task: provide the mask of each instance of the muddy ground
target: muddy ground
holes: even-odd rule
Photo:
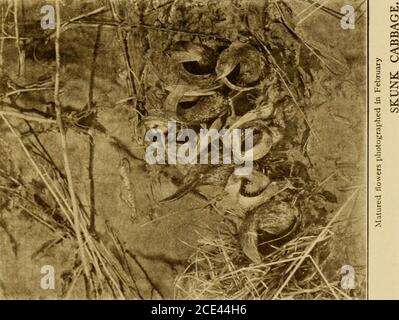
[[[128,48],[135,73],[144,75],[132,99],[125,101],[131,94],[126,84],[126,65],[115,25],[99,27],[95,23],[113,20],[105,1],[65,1],[61,8],[62,22],[105,5],[107,11],[81,20],[82,24],[72,24],[61,33],[60,43],[61,65],[61,103],[64,113],[73,115],[90,107],[97,112],[93,140],[82,130],[67,127],[66,137],[74,187],[83,207],[89,212],[95,212],[95,236],[112,249],[110,227],[116,232],[129,254],[126,258],[140,293],[135,298],[159,299],[175,297],[174,283],[177,276],[183,272],[191,255],[195,252],[198,239],[215,232],[223,218],[200,197],[192,193],[172,203],[159,203],[179,188],[172,182],[176,172],[160,166],[150,166],[143,161],[143,148],[136,140],[137,108],[143,107],[153,88],[153,69],[166,68],[157,53],[164,42],[189,39],[192,35],[174,33],[160,27],[184,19],[196,2],[208,7],[206,13],[192,14],[183,31],[220,34],[224,39],[239,38],[242,31],[227,8],[232,5],[227,1],[174,1],[155,11],[156,19],[150,13],[163,1],[120,2],[127,22],[133,24],[153,24],[155,28],[135,28],[128,36]],[[355,190],[359,193],[340,219],[329,247],[331,255],[322,268],[329,279],[339,279],[341,265],[352,265],[357,273],[357,292],[349,295],[360,299],[365,293],[366,222],[365,163],[366,93],[365,16],[358,17],[355,30],[342,30],[338,19],[318,10],[297,27],[307,39],[321,43],[349,66],[344,73],[337,76],[323,67],[317,72],[305,112],[311,131],[307,144],[306,166],[312,181],[335,195],[338,200],[334,204],[307,213],[307,219],[321,220],[325,224]],[[55,211],[57,206],[15,137],[2,119],[0,120],[0,152],[2,176],[0,194],[0,297],[24,299],[87,298],[83,276],[73,274],[79,262],[75,238],[62,236],[35,218],[37,210]],[[45,79],[54,79],[55,65],[53,30],[40,30],[40,8],[46,1],[19,2],[20,37],[37,39],[38,44],[25,46],[24,72],[18,75],[18,50],[13,39],[4,39],[1,92],[4,103],[16,103],[22,110],[32,109],[39,110],[32,115],[42,116],[52,111],[53,88],[11,96],[15,101],[3,96],[12,90],[8,81],[23,86]],[[28,121],[58,168],[62,171],[64,166],[57,125]],[[18,130],[38,165],[45,168],[48,164],[37,154],[30,143],[37,143],[25,120],[7,114],[6,119]],[[40,286],[42,265],[54,265],[56,277],[55,290],[43,290]],[[289,1],[295,14],[310,4],[306,1]],[[11,12],[5,21],[7,33],[13,34],[15,28]],[[139,219],[132,222],[130,200],[134,200]],[[328,6],[338,11],[345,1],[331,1]],[[111,292],[103,292],[100,298],[114,298]],[[1,1],[3,17],[7,8],[7,1]],[[236,5],[246,6],[247,1],[232,1]],[[51,38],[46,44],[42,39],[42,33]],[[4,175],[19,181],[13,185]],[[29,204],[22,199],[24,195],[34,202]],[[360,1],[352,1],[355,9]]]

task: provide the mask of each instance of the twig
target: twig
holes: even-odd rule
[[[321,7],[319,8],[324,12],[328,14],[333,17],[337,18],[337,19],[341,20],[344,15],[339,12],[328,7],[323,5],[318,4],[316,5]]]
[[[283,71],[280,67],[270,51],[267,47],[260,39],[257,35],[255,35],[256,39],[258,42],[268,55],[273,65],[273,67],[279,76],[291,97],[295,105],[304,118],[304,120],[311,131],[311,132],[315,137],[318,142],[321,143],[321,140],[318,135],[316,131],[310,123],[305,113],[302,109],[289,86],[284,76],[284,72]]]
[[[33,116],[25,115],[26,114],[10,111],[0,111],[0,115],[6,115],[11,116],[29,121],[34,121],[44,123],[52,124],[56,123],[56,120],[44,118],[41,118]]]
[[[143,14],[143,17],[145,17],[152,14],[156,11],[166,6],[168,6],[174,4],[176,0],[173,0],[166,2],[158,6]]]
[[[82,273],[82,267],[80,264],[73,272],[73,276],[72,281],[63,297],[64,300],[69,300],[72,292],[75,286],[78,279]]]
[[[59,196],[47,179],[46,176],[39,167],[38,165],[33,158],[28,149],[20,137],[20,136],[5,116],[0,114],[0,116],[17,139],[25,154],[31,163],[33,167],[48,189],[51,195],[52,195],[70,223],[72,224],[72,221],[69,216],[68,211],[70,212],[69,208],[62,203],[59,197]]]
[[[319,48],[314,44],[309,43],[309,40],[305,40],[301,35],[296,32],[296,30],[291,27],[289,23],[287,23],[286,18],[280,7],[277,2],[275,4],[280,14],[282,21],[287,28],[288,28],[290,32],[300,39],[303,43],[313,55],[315,55],[324,66],[332,73],[336,75],[337,74],[337,70],[336,70],[327,63],[316,51],[318,51],[332,61],[338,64],[340,67],[345,68],[346,66],[345,64],[329,54],[324,52],[324,54],[320,48]]]
[[[41,88],[43,87],[40,87],[36,88],[23,88],[11,91],[5,94],[4,97],[1,97],[0,95],[0,98],[6,98],[11,96],[14,95],[26,92],[43,91],[49,90],[53,90],[53,88],[51,87],[47,87]]]
[[[310,254],[316,245],[323,239],[327,232],[327,231],[336,220],[338,217],[344,210],[356,195],[357,195],[358,191],[355,191],[345,202],[319,234],[316,238],[308,247],[303,253],[301,258],[296,263],[295,261],[295,266],[287,277],[283,283],[275,293],[272,299],[275,300],[280,295],[282,291],[287,285],[302,264]]]
[[[117,33],[123,55],[124,60],[127,70],[127,86],[128,96],[137,96],[137,91],[133,77],[132,72],[132,68],[128,52],[128,46],[127,42],[126,33],[121,27],[121,22],[118,17],[117,12],[117,5],[114,0],[110,0],[110,5],[115,23],[117,23]]]
[[[63,23],[60,28],[60,33],[61,33],[67,30],[70,25],[77,22],[82,19],[90,17],[108,11],[108,10],[107,6],[103,6],[101,7],[96,9],[90,12],[86,13],[80,15],[70,19],[70,20]],[[56,36],[56,31],[55,31],[48,36],[47,41],[50,39],[55,38]]]
[[[65,176],[64,175],[55,163],[53,159],[47,150],[44,146],[35,130],[34,129],[29,122],[30,121],[25,121],[27,126],[29,127],[30,132],[33,136],[36,142],[39,146],[39,147],[35,145],[32,141],[31,143],[40,154],[40,155],[44,160],[50,164],[62,179],[65,180]]]
[[[310,254],[308,257],[310,259],[314,266],[317,271],[322,279],[333,295],[336,299],[337,300],[339,300],[339,298],[336,293],[335,291],[327,279],[318,265],[314,259]]]
[[[127,274],[133,282],[134,290],[136,292],[140,299],[144,299],[135,280],[133,276],[132,271],[128,262],[127,255],[127,251],[125,247],[115,232],[109,225],[110,224],[106,223],[107,229],[108,230],[115,247],[122,261],[121,264],[124,269],[127,270]]]
[[[6,10],[4,14],[3,10],[3,6],[1,11],[2,13],[1,32],[2,36],[5,32],[5,23],[7,19],[8,15],[9,12],[12,6],[11,2],[8,2],[8,5]],[[2,37],[0,41],[0,74],[3,70],[3,66],[4,62],[3,58],[4,48],[4,37]]]
[[[66,136],[62,118],[61,102],[59,97],[60,77],[61,62],[60,61],[60,48],[59,43],[61,22],[60,7],[59,0],[55,0],[56,14],[56,33],[55,44],[56,66],[54,98],[58,127],[59,126],[63,157],[64,159],[64,165],[66,176],[68,183],[69,193],[71,198],[72,206],[74,227],[79,248],[80,256],[82,260],[83,269],[87,280],[89,281],[90,277],[90,269],[84,251],[84,246],[81,232],[80,223],[79,205],[78,204],[74,188],[67,150]]]
[[[316,6],[316,8],[310,12],[310,13],[300,20],[297,24],[297,26],[304,22],[306,20],[323,7],[324,7],[325,4],[331,0],[326,0],[323,4],[323,5]]]
[[[55,228],[50,224],[42,218],[39,216],[35,214],[30,210],[28,208],[21,204],[18,204],[19,209],[20,208],[34,219],[45,226],[53,232],[56,233],[58,232],[56,228]]]
[[[307,11],[317,4],[319,3],[315,1],[313,1],[303,0],[309,3],[311,4],[309,5],[308,5],[303,9],[295,14],[297,15],[295,16],[299,17],[305,13]]]
[[[90,219],[90,223],[89,230],[94,233],[95,230],[95,218],[97,214],[96,209],[95,193],[94,172],[94,166],[95,144],[93,135],[88,135],[89,152],[89,162],[88,166],[89,186],[89,195]],[[88,101],[88,110],[92,109],[94,105],[93,99],[94,91],[94,86],[96,65],[96,61],[99,47],[101,39],[101,26],[98,26],[97,31],[95,42],[94,44],[93,57],[91,65],[91,69],[89,86]]]
[[[25,60],[24,53],[21,48],[20,43],[19,33],[18,16],[18,0],[14,0],[14,10],[15,38],[15,44],[18,51],[18,59],[19,57],[18,64],[18,75],[20,76],[24,74],[25,66]]]
[[[93,239],[87,229],[87,219],[80,219],[80,228],[84,235],[86,240],[84,244],[84,249],[90,259],[98,277],[100,277],[98,283],[102,287],[103,281],[110,285],[110,290],[118,292],[118,298],[124,298],[124,290],[123,293],[120,287],[122,283],[130,288],[130,287],[126,278],[127,277],[123,270],[117,266],[115,262],[112,262],[113,257],[104,246],[101,242],[98,242]],[[74,226],[73,213],[73,208],[70,207],[66,199],[67,195],[65,190],[60,190],[56,185],[56,183],[45,170],[44,168],[40,169],[38,165],[32,156],[17,132],[4,115],[0,115],[6,124],[17,139],[29,161],[46,186],[50,193],[54,198],[61,210],[67,220],[72,227]],[[94,279],[90,278],[85,279],[87,284],[94,288],[93,293],[98,294],[97,289],[94,285]],[[111,268],[109,270],[108,264]]]
[[[340,19],[344,16],[341,13],[326,6],[322,5],[317,1],[309,0],[301,0],[307,2],[311,4],[308,6],[296,15],[299,17],[305,13],[309,9],[314,6],[318,7],[324,12],[338,19]]]
[[[100,25],[111,28],[115,28],[119,27],[124,30],[129,30],[134,29],[141,28],[153,31],[160,32],[177,33],[184,34],[192,36],[210,38],[216,39],[222,42],[229,43],[232,41],[220,35],[216,34],[211,34],[198,32],[194,32],[183,30],[165,27],[161,27],[145,24],[128,24],[124,23],[122,26],[117,23],[110,21],[101,21],[89,20],[84,22],[74,22],[75,26],[90,27],[95,27]]]
[[[147,271],[139,260],[136,254],[128,250],[127,249],[127,254],[135,263],[143,274],[147,281],[152,287],[155,292],[162,298],[160,299],[164,299],[164,297],[160,290],[158,289],[156,285],[153,281],[149,275]]]

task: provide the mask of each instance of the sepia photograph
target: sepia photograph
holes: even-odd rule
[[[368,166],[367,49],[368,2],[363,0],[0,0],[0,300],[362,300],[368,298]]]

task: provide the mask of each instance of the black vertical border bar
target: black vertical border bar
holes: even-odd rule
[[[366,298],[368,301],[370,296],[369,293],[369,282],[370,278],[369,276],[370,252],[369,247],[370,249],[369,220],[370,222],[369,197],[370,195],[369,184],[369,126],[370,99],[369,87],[370,77],[369,71],[370,65],[370,56],[369,58],[370,50],[370,38],[369,34],[370,26],[370,9],[369,4],[370,0],[367,0],[367,15],[366,40],[367,46],[366,44],[367,49],[366,56],[367,56],[366,60],[367,66],[366,70],[367,74],[367,86],[366,90],[367,94],[366,109],[367,128],[366,133],[366,155],[367,153],[366,161],[367,173],[366,200],[367,222],[367,259],[366,274],[367,272],[366,281]]]

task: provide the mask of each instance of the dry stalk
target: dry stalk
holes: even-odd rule
[[[90,12],[79,15],[63,23],[60,28],[60,33],[61,33],[67,30],[71,25],[71,24],[78,23],[81,21],[79,20],[86,18],[100,14],[105,12],[109,10],[107,6],[103,6],[101,7],[96,9]],[[56,31],[55,31],[48,36],[47,41],[56,37]]]
[[[123,55],[125,65],[127,72],[127,77],[126,77],[128,96],[131,97],[136,96],[137,92],[134,79],[133,78],[133,71],[129,57],[128,50],[127,35],[125,30],[121,28],[121,23],[120,19],[118,15],[118,5],[115,0],[110,0],[110,5],[112,13],[114,19],[117,24],[117,34],[120,45]]]
[[[49,87],[42,87],[44,88],[38,87],[40,88],[23,88],[11,91],[5,94],[4,97],[5,98],[22,93],[31,92],[40,91],[53,90],[53,88]]]
[[[4,62],[3,58],[4,48],[4,44],[5,36],[4,38],[5,30],[5,24],[10,10],[12,6],[12,4],[13,3],[9,2],[8,3],[5,13],[2,5],[2,11],[1,9],[2,14],[1,29],[0,49],[0,74],[3,70],[3,66]]]
[[[75,193],[67,148],[66,135],[62,117],[62,109],[59,95],[61,62],[60,61],[60,48],[59,43],[61,22],[60,7],[59,0],[55,0],[56,16],[56,32],[55,43],[56,65],[54,99],[56,111],[57,123],[59,127],[64,165],[66,175],[72,204],[74,226],[80,254],[82,262],[84,273],[87,279],[90,279],[90,270],[87,258],[84,252],[84,247],[80,226],[80,220],[79,207]]]
[[[176,281],[175,286],[175,297],[181,298],[180,293],[184,298],[199,299],[207,298],[224,299],[269,299],[273,298],[288,299],[300,298],[311,299],[353,299],[337,287],[338,283],[329,282],[322,270],[321,266],[312,255],[317,255],[316,248],[332,239],[331,230],[340,215],[353,200],[357,192],[354,192],[335,214],[326,226],[305,231],[301,233],[281,247],[277,247],[263,259],[263,263],[254,265],[242,266],[243,257],[237,242],[231,235],[223,236],[220,233],[218,238],[201,238],[197,249],[191,263]],[[299,278],[293,276],[300,268],[305,277]]]
[[[299,21],[298,21],[297,25],[299,25],[316,13],[316,12],[324,7],[330,0],[325,0],[323,4],[318,6],[309,13]],[[313,6],[313,5],[314,4],[310,5]]]
[[[52,119],[49,119],[32,116],[24,114],[19,112],[11,111],[4,111],[0,110],[0,115],[6,115],[11,116],[29,121],[34,121],[43,123],[52,124],[56,123],[56,121]]]
[[[19,28],[18,16],[19,12],[18,5],[18,0],[14,0],[14,9],[15,39],[15,44],[18,51],[18,75],[20,76],[24,74],[25,70],[25,56],[24,52],[21,47],[21,42]]]
[[[90,134],[88,138],[89,152],[88,150],[89,156],[88,174],[89,180],[89,193],[90,221],[90,225],[89,229],[94,233],[95,227],[96,208],[95,193],[94,170],[94,164],[95,146],[94,137]],[[96,37],[94,45],[93,56],[91,64],[90,80],[89,84],[88,101],[88,110],[91,110],[94,106],[93,95],[94,97],[94,85],[95,79],[96,61],[100,44],[101,38],[101,25],[97,29]]]
[[[185,30],[175,29],[166,27],[162,27],[145,24],[134,24],[126,25],[128,24],[121,25],[117,22],[101,21],[96,21],[88,20],[84,22],[73,22],[74,26],[89,27],[95,27],[99,25],[110,28],[120,28],[123,30],[128,31],[132,29],[142,28],[143,29],[159,32],[171,33],[182,34],[195,37],[205,38],[212,39],[216,39],[219,41],[226,43],[232,43],[229,39],[217,34],[204,33],[198,32],[192,32]]]
[[[283,283],[273,296],[273,299],[277,299],[277,298],[281,293],[303,263],[307,258],[318,243],[323,240],[327,233],[327,231],[333,224],[344,210],[347,206],[358,193],[358,189],[347,199],[341,207],[335,214],[329,222],[323,229],[312,243],[308,247],[303,253],[298,261],[294,261],[294,266],[292,270]]]
[[[20,145],[28,159],[32,163],[33,167],[46,186],[50,193],[54,198],[64,214],[71,224],[72,225],[73,223],[69,216],[70,211],[68,207],[64,205],[60,198],[58,193],[47,179],[48,175],[42,172],[37,163],[32,156],[17,132],[5,116],[0,114],[0,115],[10,130],[17,139]]]
[[[290,95],[295,105],[303,117],[305,121],[311,132],[319,143],[322,144],[322,142],[317,132],[309,121],[306,115],[289,86],[287,82],[288,82],[288,78],[284,73],[284,72],[280,67],[270,51],[265,44],[261,41],[259,37],[255,35],[257,40],[265,52],[267,53],[268,57],[271,61],[274,69],[282,81],[287,90],[287,91]]]
[[[302,15],[312,7],[314,6],[319,7],[320,7],[320,9],[331,16],[341,20],[343,15],[339,12],[332,9],[324,5],[322,5],[318,2],[311,0],[302,0],[311,4],[303,9],[303,10],[296,14],[296,16],[300,17]]]

